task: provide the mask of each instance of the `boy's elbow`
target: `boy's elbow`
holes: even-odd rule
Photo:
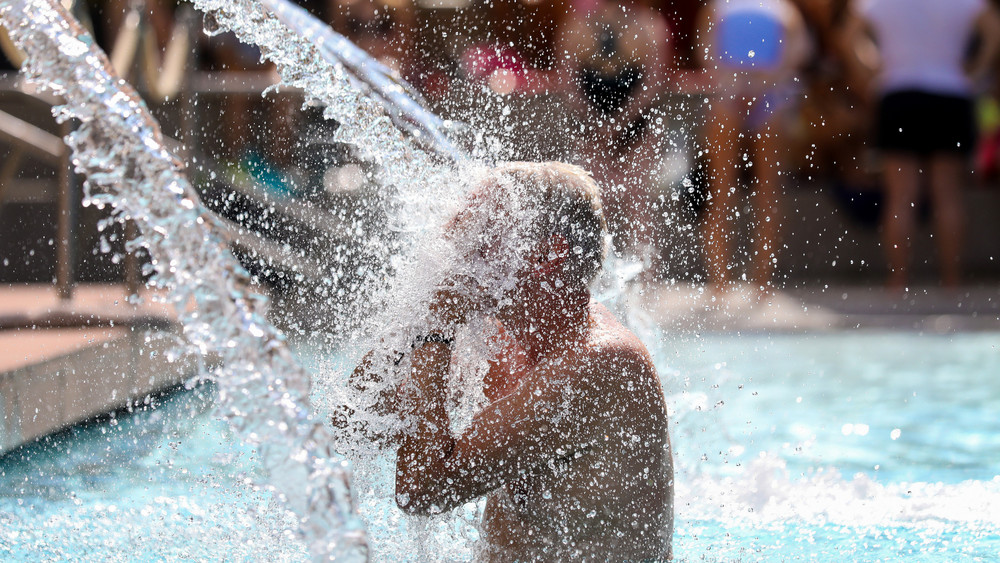
[[[406,486],[397,482],[395,498],[397,506],[405,513],[412,516],[417,515],[425,516],[428,515],[439,514],[445,510],[443,499],[438,499],[427,491],[414,486]]]
[[[405,493],[396,493],[396,503],[398,508],[406,514],[412,516],[424,516],[432,514],[428,506],[415,500],[414,498]]]
[[[450,510],[461,503],[461,499],[455,491],[441,486],[448,479],[431,479],[427,482],[423,482],[419,476],[407,472],[399,471],[397,475],[395,491],[395,498],[397,506],[405,513],[411,515],[434,515]]]

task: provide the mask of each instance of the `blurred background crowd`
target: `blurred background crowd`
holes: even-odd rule
[[[915,282],[950,287],[1000,278],[1000,227],[994,218],[1000,209],[1000,17],[992,0],[341,0],[300,0],[300,4],[414,85],[435,112],[489,133],[508,159],[558,159],[581,163],[599,179],[617,250],[624,258],[645,262],[652,277],[705,282],[719,292],[738,282],[763,293],[792,284],[852,279],[901,291]],[[241,186],[279,201],[317,202],[346,197],[364,183],[363,165],[336,154],[317,167],[302,162],[331,128],[302,105],[303,93],[287,90],[260,95],[277,78],[255,49],[226,34],[209,35],[190,5],[172,0],[81,0],[71,9],[93,32],[119,72],[137,86],[171,135],[184,143],[203,184]],[[7,135],[1,140],[0,211],[6,218],[25,213],[45,213],[23,183],[50,175]],[[2,233],[3,282],[51,280],[51,261],[24,258],[47,239],[43,220],[35,232]],[[4,37],[0,109],[47,129],[46,115],[15,95],[19,55]],[[116,269],[88,250],[97,240],[81,242],[79,276],[100,277]]]

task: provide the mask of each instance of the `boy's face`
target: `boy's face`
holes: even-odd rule
[[[509,207],[509,197],[505,197],[505,191],[490,183],[485,183],[470,194],[467,205],[453,217],[445,227],[445,238],[455,245],[461,261],[467,266],[474,268],[502,268],[504,264],[516,260],[517,256],[513,252],[519,229],[518,219]]]
[[[458,260],[454,275],[468,279],[477,286],[479,291],[499,302],[509,300],[512,290],[520,286],[531,273],[530,255],[537,245],[530,242],[526,225],[531,222],[531,210],[518,214],[515,200],[517,193],[493,181],[487,181],[469,195],[467,205],[447,223],[444,229],[444,238],[454,245]]]

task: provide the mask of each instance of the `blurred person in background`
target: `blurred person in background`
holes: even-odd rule
[[[910,246],[916,223],[921,184],[925,171],[933,208],[934,229],[938,247],[941,282],[946,287],[956,287],[961,281],[962,228],[965,214],[961,187],[976,139],[972,97],[975,86],[983,80],[995,62],[1000,43],[1000,15],[986,0],[861,0],[849,30],[858,61],[877,72],[877,144],[881,150],[886,195],[882,213],[883,240],[889,267],[887,286],[894,290],[904,290],[910,278]]]
[[[648,260],[656,260],[655,228],[650,190],[662,153],[662,120],[656,116],[660,93],[664,92],[672,63],[671,33],[663,16],[646,2],[634,0],[620,2],[579,0],[570,7],[557,41],[556,66],[560,84],[572,112],[579,117],[580,127],[576,132],[576,160],[591,171],[601,187],[606,216],[618,251]]]
[[[752,172],[751,266],[746,275],[760,295],[772,291],[779,245],[780,226],[783,218],[780,209],[782,163],[787,153],[781,130],[795,112],[802,95],[797,78],[812,49],[801,14],[789,0],[713,0],[702,12],[699,28],[700,52],[704,57],[703,63],[715,92],[708,113],[706,137],[709,163],[709,197],[702,227],[705,260],[708,279],[716,293],[731,289],[733,245],[740,235],[736,228],[740,218],[738,185],[744,172]]]
[[[808,33],[815,48],[803,70],[805,98],[802,102],[798,121],[787,137],[787,146],[794,148],[790,160],[793,169],[805,171],[810,179],[817,175],[830,183],[833,193],[855,219],[872,226],[878,225],[877,200],[881,195],[877,177],[870,166],[872,150],[867,141],[871,131],[869,88],[871,72],[855,64],[846,33],[853,2],[849,0],[793,0],[802,14]]]
[[[264,190],[272,197],[279,199],[303,197],[309,192],[303,184],[299,166],[297,148],[303,117],[300,108],[303,102],[302,94],[275,90],[259,101],[259,119],[255,123],[252,142],[247,143],[238,161],[226,163],[226,178],[238,184],[248,185],[252,184]]]
[[[555,35],[567,9],[565,0],[542,0],[527,2],[523,0],[494,0],[486,4],[482,14],[485,18],[485,30],[477,30],[478,37],[462,52],[461,65],[464,76],[473,81],[486,82],[489,88],[499,94],[516,93],[530,95],[548,92],[552,89],[550,71],[554,65]]]
[[[417,8],[412,0],[325,0],[325,6],[321,12],[331,27],[419,91],[430,100],[437,101],[445,97],[450,90],[453,77],[451,55],[439,52],[430,55],[423,44],[418,48]],[[454,42],[453,35],[448,42]]]
[[[981,137],[976,153],[976,172],[979,176],[979,181],[985,183],[995,183],[1000,177],[1000,75],[993,77],[993,84],[988,95],[979,100],[978,116],[979,130]]]
[[[223,163],[237,165],[244,154],[252,145],[252,135],[251,126],[260,94],[249,89],[245,91],[230,91],[220,97],[221,107],[220,125],[216,133],[221,139],[215,157]],[[230,31],[206,38],[203,53],[203,64],[207,70],[236,74],[241,73],[245,75],[268,72],[272,67],[262,62],[260,51],[256,46],[244,44]]]

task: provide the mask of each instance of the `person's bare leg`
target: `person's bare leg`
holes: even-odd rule
[[[915,229],[916,206],[920,182],[920,162],[916,156],[897,153],[886,153],[883,158],[885,197],[883,204],[882,219],[883,241],[889,268],[887,287],[894,290],[902,290],[908,282],[911,239]]]
[[[611,177],[618,190],[614,224],[619,237],[620,250],[629,255],[637,257],[641,254],[641,248],[647,240],[647,231],[650,219],[646,202],[646,188],[642,171],[633,153],[626,152],[615,157],[611,165]]]
[[[929,180],[934,208],[934,231],[939,254],[941,281],[943,286],[953,288],[961,283],[961,253],[963,240],[964,206],[964,193],[962,182],[967,168],[965,158],[957,154],[942,153],[931,156],[929,167]]]
[[[780,198],[782,190],[780,170],[779,165],[782,146],[777,130],[766,124],[759,133],[754,135],[754,168],[756,181],[752,197],[754,213],[753,233],[752,278],[757,289],[762,292],[771,292],[774,273],[776,266],[781,224],[783,220],[780,210]]]
[[[709,122],[706,138],[708,145],[709,177],[709,198],[706,204],[702,234],[705,263],[709,281],[715,290],[725,290],[729,279],[729,264],[736,206],[738,137],[739,120],[735,113],[723,109],[724,103],[718,102]]]
[[[633,156],[629,154],[619,155],[607,152],[590,158],[592,172],[601,187],[602,203],[609,230],[613,240],[615,251],[630,258],[639,258],[650,239],[650,228],[652,221],[648,189],[648,175],[637,165]]]

